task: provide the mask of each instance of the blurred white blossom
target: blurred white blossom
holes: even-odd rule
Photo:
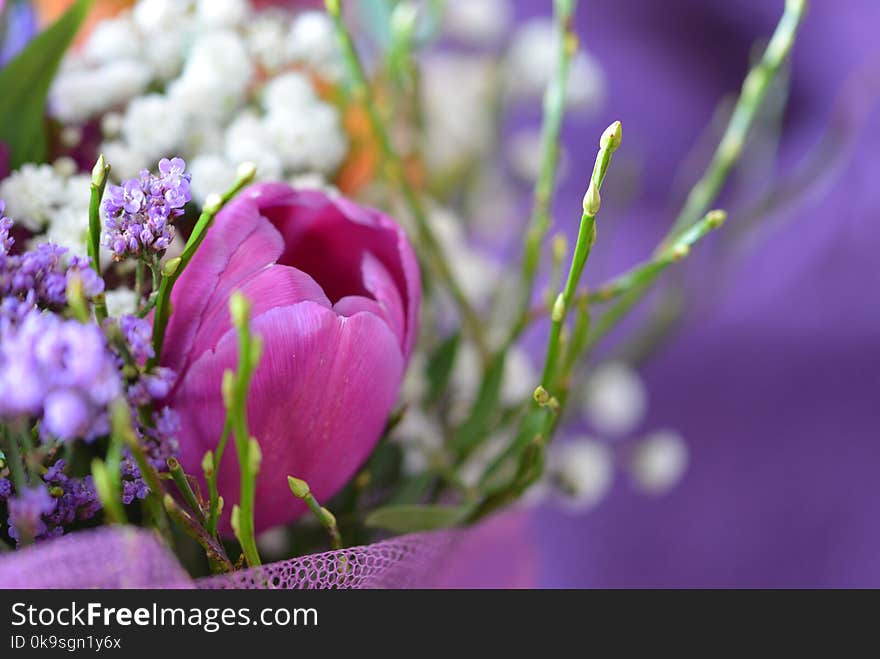
[[[688,446],[680,434],[671,430],[662,430],[651,434],[637,444],[630,458],[628,466],[634,482],[639,489],[648,494],[663,494],[679,483],[687,469],[689,458]]]
[[[647,392],[639,374],[626,364],[621,362],[607,362],[599,366],[592,374],[586,386],[583,399],[582,409],[587,419],[596,431],[613,436],[623,435],[634,430],[642,420],[647,408]]]

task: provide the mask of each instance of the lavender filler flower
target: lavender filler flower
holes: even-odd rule
[[[185,172],[186,164],[182,158],[169,159],[159,161],[159,175],[153,175],[147,170],[142,171],[138,178],[127,180],[119,186],[110,186],[103,207],[106,218],[105,246],[111,250],[116,260],[135,257],[159,255],[167,249],[174,236],[173,220],[182,215],[184,207],[192,198],[190,187],[191,175]]]
[[[63,440],[85,439],[90,440],[108,431],[107,404],[121,393],[121,385],[113,355],[108,351],[103,333],[96,324],[84,324],[71,320],[65,320],[53,313],[33,309],[24,315],[19,324],[0,328],[0,417],[8,419],[27,417],[41,417],[40,431],[44,437],[56,437]]]

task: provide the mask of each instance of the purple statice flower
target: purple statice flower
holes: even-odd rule
[[[6,255],[10,252],[14,244],[14,239],[11,235],[13,224],[12,220],[4,215],[5,213],[5,202],[0,199],[0,254]]]
[[[124,181],[121,186],[110,186],[103,207],[106,218],[104,240],[105,246],[111,250],[116,260],[132,257],[159,255],[167,249],[174,236],[173,221],[184,213],[184,207],[192,198],[190,186],[191,175],[185,172],[186,164],[182,158],[162,159],[158,164],[159,174],[155,175],[144,169],[137,178]]]
[[[13,224],[9,218],[3,216],[5,205],[0,200],[0,300],[0,322],[16,324],[31,308],[59,309],[67,305],[67,290],[69,281],[74,277],[80,281],[84,296],[91,298],[104,291],[104,283],[100,276],[91,268],[89,259],[77,257],[67,258],[67,249],[51,243],[40,244],[35,248],[19,255],[11,254],[15,241],[11,234]]]
[[[152,415],[152,426],[136,428],[149,463],[158,471],[167,471],[167,460],[172,457],[177,457],[179,448],[178,439],[180,424],[178,415],[171,408],[165,407]],[[130,453],[126,453],[122,463],[122,495],[123,503],[127,505],[134,501],[143,499],[150,491]]]
[[[47,536],[57,535],[75,522],[91,519],[102,508],[91,475],[81,478],[70,478],[65,473],[66,461],[62,459],[55,462],[43,476],[43,480],[49,488],[49,492],[57,501],[55,509],[48,515],[43,517],[47,527]]]
[[[107,406],[122,390],[114,356],[108,349],[103,333],[96,324],[86,324],[64,319],[53,313],[33,309],[24,315],[21,323],[0,325],[0,418],[41,418],[40,428],[42,435],[68,441],[81,438],[88,441],[108,432]]]
[[[11,496],[13,491],[12,484],[10,480],[5,478],[0,478],[0,502],[7,500]]]
[[[56,510],[57,502],[43,485],[33,488],[25,489],[18,493],[7,501],[8,511],[9,536],[19,544],[23,538],[36,539],[41,539],[46,536],[48,528],[43,516],[51,515]]]
[[[148,320],[132,315],[124,315],[119,320],[120,328],[128,346],[132,356],[139,364],[143,365],[146,361],[154,356],[154,351],[152,343],[152,325]]]

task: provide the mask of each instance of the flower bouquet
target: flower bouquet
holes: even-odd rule
[[[79,0],[34,38],[29,3],[6,2],[3,15],[9,50],[0,79],[0,537],[0,585],[132,586],[201,585],[213,587],[442,585],[443,564],[494,515],[518,503],[549,498],[584,508],[596,503],[614,469],[606,448],[591,440],[555,441],[582,406],[609,434],[627,428],[645,403],[634,371],[601,347],[603,341],[727,216],[713,208],[790,51],[804,10],[804,0],[787,0],[778,26],[749,71],[714,155],[660,241],[631,267],[588,286],[583,279],[594,251],[601,251],[603,195],[626,194],[625,183],[614,184],[616,154],[626,154],[622,125],[616,121],[582,149],[596,150],[593,172],[567,172],[584,183],[582,209],[553,209],[554,193],[567,164],[560,137],[565,115],[598,113],[606,98],[601,64],[580,46],[573,25],[576,0],[555,0],[551,16],[531,20],[508,38],[509,8],[506,2],[326,2],[324,9],[242,0],[142,0],[80,32],[93,2]],[[671,488],[686,466],[682,438],[667,432],[650,437],[626,464],[646,491]],[[674,329],[682,300],[667,289],[629,323],[628,356],[643,354]],[[544,96],[540,132],[505,136],[504,120]],[[100,556],[96,570],[72,575],[62,567],[84,552]]]

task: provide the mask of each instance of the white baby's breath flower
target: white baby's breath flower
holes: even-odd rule
[[[475,56],[447,54],[426,59],[422,71],[422,102],[425,112],[426,135],[424,149],[429,166],[433,169],[443,171],[455,169],[487,151],[493,139],[493,119],[491,109],[491,97],[495,72],[491,59]]]
[[[332,20],[326,12],[316,10],[303,12],[295,18],[288,36],[286,52],[290,61],[304,64],[330,80],[339,80],[344,70],[343,64]]]
[[[556,71],[559,39],[557,31],[552,21],[544,18],[537,18],[523,23],[515,33],[505,61],[505,82],[507,91],[512,97],[529,99],[541,96]],[[590,110],[598,108],[604,99],[605,89],[604,75],[598,62],[584,51],[579,51],[571,61],[567,88],[566,101],[569,106]]]
[[[218,118],[231,116],[243,103],[254,74],[253,63],[243,40],[236,32],[229,30],[215,30],[198,36],[187,57],[181,77],[171,83],[168,94],[188,113],[200,117]]]
[[[70,254],[75,256],[84,257],[88,255],[88,210],[77,209],[73,207],[62,207],[53,212],[51,221],[46,228],[44,233],[40,234],[33,239],[34,244],[46,243],[50,242],[68,249]]]
[[[429,219],[442,246],[454,275],[469,300],[479,304],[485,302],[495,289],[501,270],[498,264],[469,243],[461,220],[446,208],[436,207],[431,210]]]
[[[442,430],[437,422],[418,407],[412,406],[406,410],[402,419],[390,434],[391,440],[401,445],[404,452],[404,458],[402,466],[404,473],[410,475],[423,471],[430,465],[432,453],[436,451],[442,446],[443,438]]]
[[[249,10],[247,0],[197,0],[197,17],[202,24],[210,27],[231,28],[241,25],[247,17]]]
[[[305,173],[296,175],[289,178],[288,182],[294,189],[301,190],[320,190],[328,196],[332,197],[339,196],[340,192],[334,185],[328,183],[324,175],[318,172],[307,172]]]
[[[123,115],[117,112],[109,112],[101,117],[101,131],[104,138],[109,139],[113,139],[119,136],[122,130],[124,117]]]
[[[40,231],[50,221],[55,210],[64,204],[66,196],[65,181],[50,164],[38,165],[28,163],[12,173],[0,183],[0,198],[6,202],[6,215],[19,224],[34,232]]]
[[[259,179],[268,180],[281,178],[283,170],[281,159],[277,153],[270,134],[261,118],[250,112],[244,112],[239,115],[227,129],[225,137],[224,153],[228,160],[235,163],[250,161],[256,163]]]
[[[304,171],[316,171],[329,174],[339,167],[347,152],[347,141],[343,133],[339,116],[335,108],[322,102],[316,102],[308,106],[274,111],[265,117],[264,124],[276,151],[280,157],[285,170],[293,172]]]
[[[177,155],[186,137],[188,125],[185,116],[168,97],[158,94],[151,94],[133,100],[128,106],[123,120],[122,133],[128,145],[152,160]]]
[[[151,166],[150,158],[119,139],[102,143],[100,149],[111,166],[111,176],[118,181],[136,177],[140,171]]]
[[[574,510],[579,511],[590,509],[600,502],[609,490],[613,480],[614,472],[613,458],[609,449],[598,441],[588,438],[579,438],[560,445],[551,455],[552,474],[557,487],[565,496],[565,503]]]
[[[64,123],[82,123],[94,116],[128,101],[142,93],[147,87],[152,77],[152,73],[147,65],[132,59],[110,61],[93,68],[83,68],[79,66],[65,66],[59,73],[53,82],[50,92],[49,105],[51,114]]]
[[[143,45],[140,33],[136,28],[131,14],[125,13],[117,17],[103,20],[97,23],[89,35],[82,49],[82,53],[86,60],[95,63],[105,63],[123,59],[137,60],[142,54]]]
[[[298,72],[288,72],[271,79],[263,88],[261,98],[263,108],[269,114],[276,112],[286,112],[308,107],[319,101],[314,88],[308,77]]]
[[[188,164],[192,179],[191,189],[194,199],[199,205],[203,205],[207,196],[212,193],[218,193],[226,190],[234,183],[236,176],[235,166],[223,156],[207,154],[195,157]]]
[[[125,287],[118,287],[105,292],[108,315],[112,317],[118,317],[135,313],[137,304],[136,293],[132,290]]]
[[[270,72],[279,70],[289,63],[289,59],[286,49],[286,38],[290,27],[286,12],[276,11],[261,12],[247,23],[245,35],[249,52],[256,61]]]
[[[605,434],[619,436],[633,431],[643,419],[647,406],[647,392],[639,374],[626,364],[621,362],[608,362],[598,367],[591,376],[585,390],[582,409],[587,419],[597,431]]]
[[[495,44],[508,32],[513,16],[513,12],[509,0],[450,0],[446,4],[444,15],[444,29],[450,35],[464,42],[482,46],[490,46]]]
[[[132,15],[134,22],[144,34],[159,34],[164,31],[173,30],[188,18],[194,12],[194,0],[139,0],[132,10]]]
[[[686,471],[689,460],[687,445],[679,433],[671,430],[664,430],[653,433],[639,442],[629,460],[628,467],[634,482],[639,489],[648,494],[658,495],[667,492],[679,482]]]

